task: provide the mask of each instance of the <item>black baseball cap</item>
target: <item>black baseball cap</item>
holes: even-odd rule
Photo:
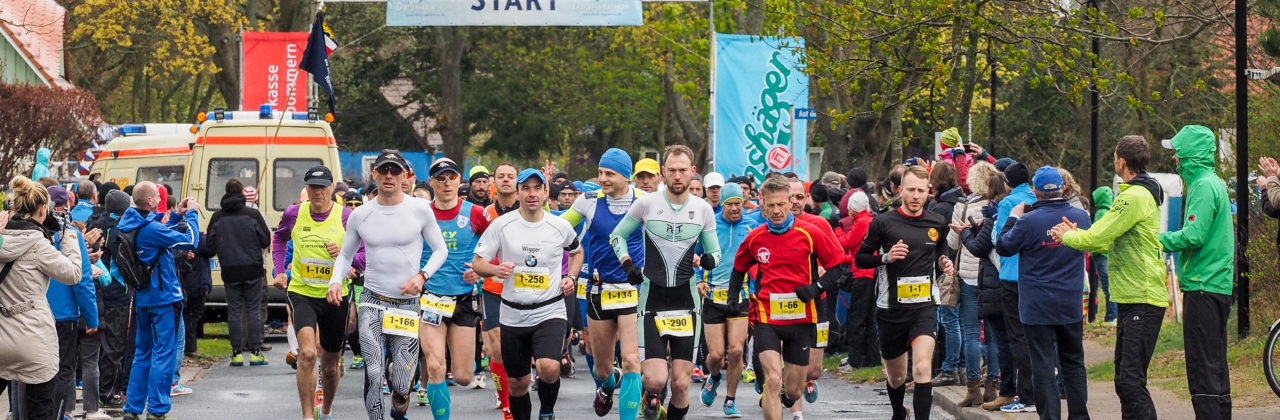
[[[412,168],[403,156],[399,150],[393,149],[383,149],[380,153],[373,164],[373,168],[377,168],[387,163],[392,163],[400,166],[403,170],[412,172]]]
[[[434,177],[451,171],[460,175],[461,171],[459,166],[452,160],[448,158],[439,158],[431,166],[429,170],[429,176]]]
[[[327,168],[323,166],[315,166],[309,169],[308,169],[304,176],[304,181],[306,185],[313,186],[327,187],[333,184],[333,176],[331,171]]]

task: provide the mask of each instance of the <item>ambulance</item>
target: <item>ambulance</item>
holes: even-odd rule
[[[107,144],[104,150],[93,163],[90,170],[90,175],[96,175],[105,182],[114,182],[122,188],[143,181],[150,181],[159,184],[167,184],[177,192],[182,189],[191,148],[195,141],[195,135],[191,133],[189,124],[124,124],[118,130],[120,135]]]

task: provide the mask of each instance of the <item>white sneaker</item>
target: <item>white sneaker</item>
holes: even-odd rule
[[[792,420],[804,420],[803,413],[798,411],[796,412],[792,412]]]
[[[112,417],[100,409],[94,412],[85,414],[85,420],[110,420]]]
[[[485,377],[488,375],[482,374],[476,374],[470,386],[471,389],[486,389],[486,381]]]

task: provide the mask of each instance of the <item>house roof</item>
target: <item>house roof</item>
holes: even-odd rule
[[[24,56],[30,66],[51,86],[71,87],[70,83],[63,78],[63,39],[66,10],[53,0],[0,0],[0,34],[15,46]]]

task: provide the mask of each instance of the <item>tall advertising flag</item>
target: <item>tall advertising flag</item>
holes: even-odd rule
[[[259,105],[270,104],[275,110],[298,111],[305,111],[308,103],[306,75],[298,69],[303,50],[307,41],[307,32],[243,32],[242,37],[243,42],[242,61],[242,95],[241,109],[251,110],[258,109]]]
[[[330,113],[335,113],[335,94],[330,75],[329,56],[337,46],[330,29],[324,19],[323,12],[317,12],[299,68],[313,75],[315,82],[325,90]]]
[[[801,68],[804,39],[792,37],[764,37],[717,33],[715,46],[714,147],[714,161],[717,172],[730,176],[747,175],[760,182],[768,172],[795,172],[807,179],[807,120],[795,118],[795,108],[808,108],[809,78]]]

